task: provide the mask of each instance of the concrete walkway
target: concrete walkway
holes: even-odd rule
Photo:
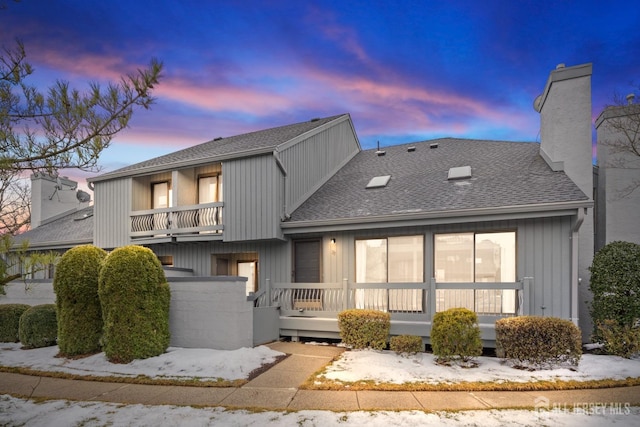
[[[226,388],[144,385],[47,378],[0,372],[0,394],[46,398],[152,405],[166,404],[276,410],[323,410],[344,411],[367,410],[427,410],[431,411],[476,409],[549,407],[572,408],[576,405],[584,407],[588,404],[628,404],[640,407],[640,386],[590,390],[499,392],[483,391],[477,392],[340,391],[298,390],[299,385],[342,353],[343,349],[331,346],[316,346],[287,342],[276,342],[268,345],[273,349],[291,355],[240,388]]]

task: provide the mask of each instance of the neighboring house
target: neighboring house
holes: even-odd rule
[[[497,318],[522,314],[557,316],[579,322],[587,339],[590,326],[585,304],[588,287],[588,268],[593,255],[593,219],[591,147],[591,64],[554,69],[534,106],[541,116],[541,143],[469,140],[448,138],[362,151],[350,116],[346,114],[214,140],[89,179],[94,191],[92,242],[106,250],[133,243],[150,247],[168,269],[168,275],[247,276],[246,291],[257,307],[278,306],[277,329],[282,336],[338,337],[337,312],[352,307],[386,310],[392,314],[392,334],[408,333],[421,335],[427,343],[434,312],[462,305],[478,312],[485,343],[490,346],[495,338],[493,323]]]
[[[597,157],[598,161],[595,170],[595,175],[598,181],[597,194],[594,198],[596,202],[596,251],[609,242],[621,240],[640,244],[640,105],[633,103],[634,98],[631,94],[628,98],[629,105],[608,107],[600,114],[595,123],[597,132],[598,146]]]

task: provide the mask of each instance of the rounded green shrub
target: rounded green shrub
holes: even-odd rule
[[[593,294],[593,300],[590,306],[590,312],[594,326],[594,339],[598,341],[604,341],[602,328],[605,322],[613,321],[621,328],[631,329],[638,326],[640,319],[640,245],[628,242],[616,241],[608,244],[595,254],[590,270],[591,274],[590,289]]]
[[[57,266],[53,283],[58,313],[58,344],[62,355],[70,356],[96,352],[100,350],[100,341],[103,331],[102,311],[98,294],[98,281],[100,268],[107,255],[106,251],[93,245],[82,245],[68,250],[61,258]]]
[[[436,357],[436,362],[446,364],[457,359],[467,364],[472,358],[482,355],[482,345],[480,329],[477,322],[477,315],[472,311],[465,308],[452,308],[445,311],[439,312],[434,315],[430,339],[433,353]]]
[[[44,304],[42,305],[32,306],[21,314],[19,325],[19,339],[25,348],[38,348],[56,345],[57,328],[56,311],[56,304]]]
[[[422,352],[424,349],[424,345],[421,337],[413,335],[400,335],[391,337],[389,346],[391,351],[393,351],[399,354],[416,354]]]
[[[19,323],[21,315],[31,306],[24,304],[2,304],[0,307],[0,342],[19,342]]]
[[[390,325],[390,313],[373,310],[351,309],[343,311],[338,314],[338,324],[342,341],[353,348],[358,349],[370,348],[380,350],[385,349],[389,335]]]
[[[170,340],[169,321],[170,290],[160,262],[150,249],[134,245],[117,248],[106,257],[99,274],[99,295],[102,308],[104,326],[103,349],[108,359],[115,363],[128,363],[135,359],[142,359],[159,355],[167,349]]]
[[[621,325],[613,320],[606,320],[597,325],[598,332],[604,344],[604,352],[626,358],[631,358],[640,352],[640,326]]]
[[[580,329],[569,320],[552,317],[530,316],[520,316],[499,319],[495,324],[496,338],[496,353],[498,357],[510,359],[519,366],[544,368],[566,363],[577,366],[580,360],[582,342]]]

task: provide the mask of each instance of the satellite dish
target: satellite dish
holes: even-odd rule
[[[89,193],[86,192],[82,190],[78,190],[76,194],[76,196],[79,202],[84,203],[89,202],[91,198]]]

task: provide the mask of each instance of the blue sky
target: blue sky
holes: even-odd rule
[[[157,102],[150,111],[137,111],[128,129],[117,136],[101,158],[101,166],[107,171],[218,137],[350,112],[363,148],[372,148],[378,140],[382,146],[447,136],[520,141],[538,141],[539,117],[532,107],[534,98],[542,92],[549,72],[560,62],[569,66],[593,62],[593,118],[618,94],[625,95],[640,85],[640,3],[629,1],[345,1],[166,1],[0,0],[0,43],[7,48],[17,37],[25,43],[29,61],[37,70],[30,82],[45,89],[54,79],[65,79],[84,91],[89,81],[107,82],[148,64],[152,56],[164,62],[164,77],[156,92]],[[88,176],[70,171],[71,178]]]

